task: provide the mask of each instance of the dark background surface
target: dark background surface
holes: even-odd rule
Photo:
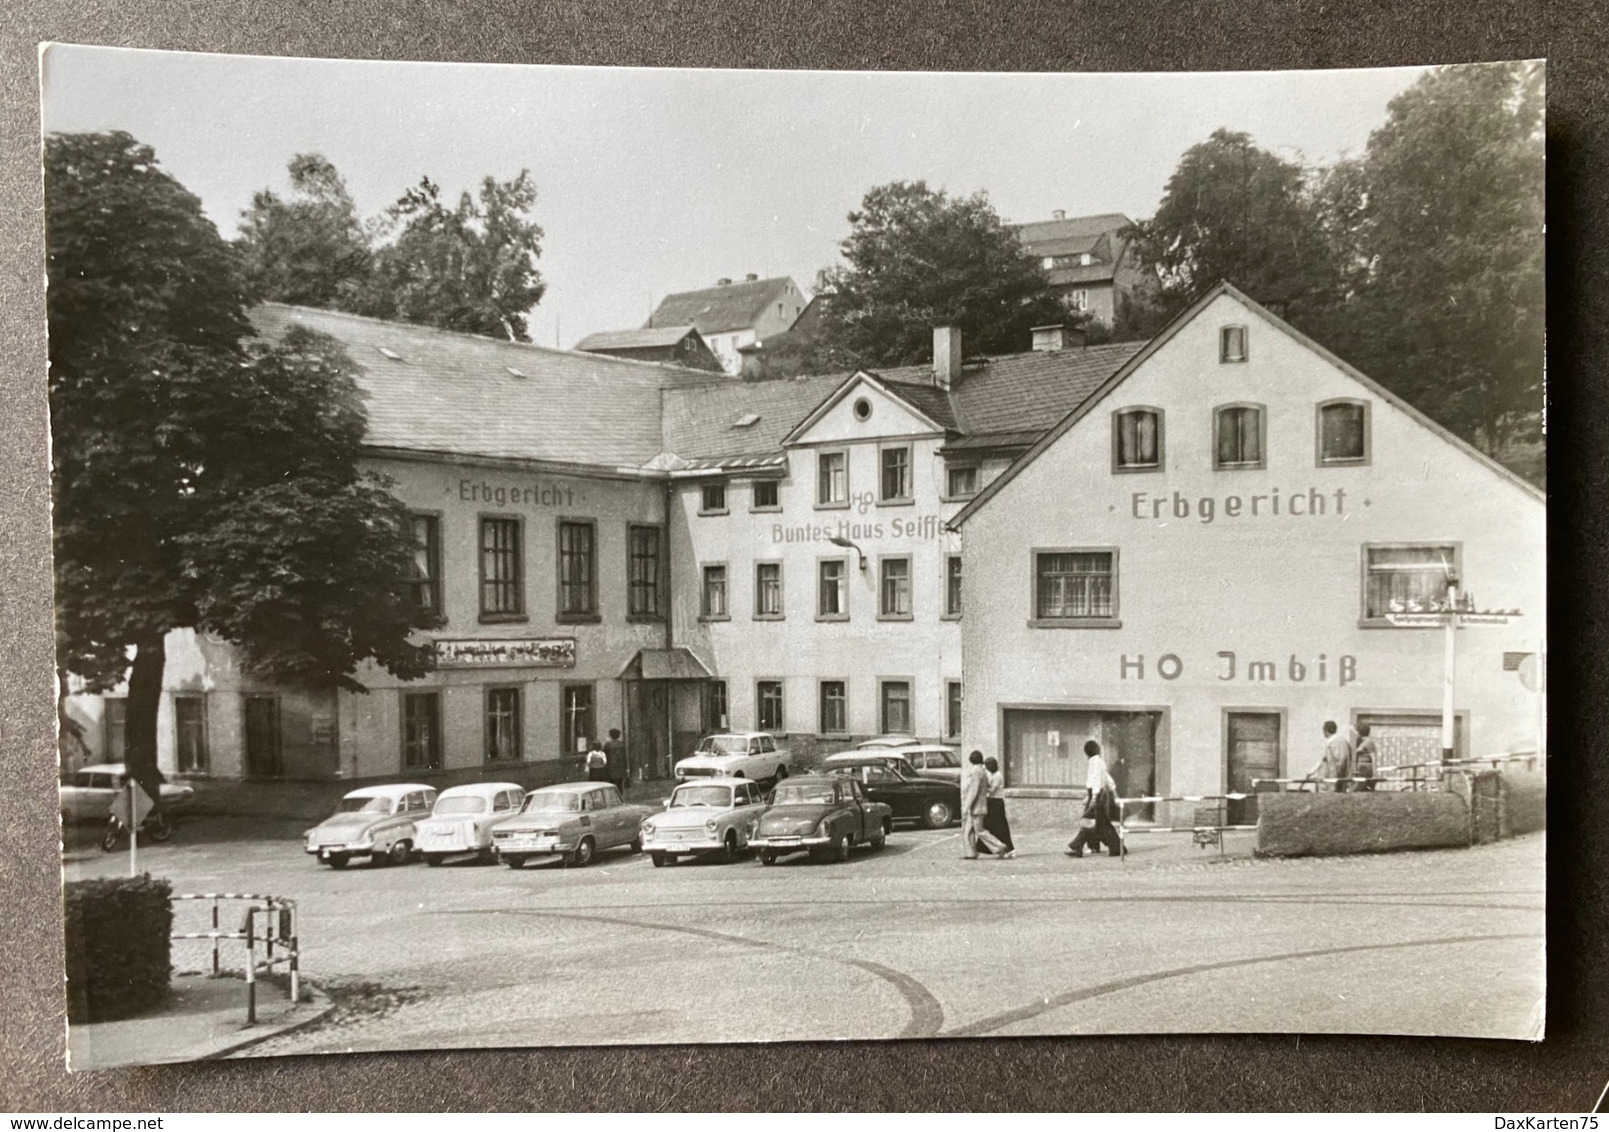
[[[591,2],[452,0],[272,3],[244,0],[8,0],[0,12],[0,500],[0,1109],[24,1111],[450,1109],[969,1109],[1586,1111],[1609,1079],[1609,904],[1606,894],[1609,793],[1600,631],[1605,614],[1606,269],[1609,264],[1609,17],[1594,3],[1311,0],[960,3],[953,0]],[[1548,57],[1550,430],[1552,677],[1548,1037],[1543,1043],[1304,1037],[1021,1039],[899,1043],[495,1051],[277,1059],[70,1075],[65,1070],[55,772],[36,45],[42,41],[261,54],[523,63],[923,70],[1212,70],[1373,66]]]

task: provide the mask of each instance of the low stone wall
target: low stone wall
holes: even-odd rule
[[[1470,820],[1468,803],[1457,794],[1434,792],[1375,792],[1351,793],[1269,793],[1260,797],[1256,853],[1260,856],[1291,857],[1389,852],[1401,850],[1469,846]]]
[[[1541,769],[1505,769],[1502,776],[1505,790],[1504,836],[1515,836],[1540,830],[1546,826],[1546,775]]]
[[[1056,829],[1067,831],[1069,838],[1076,833],[1086,804],[1086,792],[1081,788],[1035,787],[1007,788],[1004,797],[1008,819],[1014,830],[1033,830]]]

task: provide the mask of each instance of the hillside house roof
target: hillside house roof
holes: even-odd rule
[[[736,282],[704,289],[666,295],[648,321],[648,329],[689,324],[705,335],[753,327],[769,304],[779,301],[789,294],[790,286],[797,294],[797,287],[788,276],[761,280]]]

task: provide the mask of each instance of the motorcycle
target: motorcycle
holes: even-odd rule
[[[139,832],[140,839],[160,843],[168,841],[173,834],[173,826],[164,811],[157,809],[151,812],[140,825]],[[100,844],[103,851],[112,852],[127,835],[127,828],[117,815],[109,815]]]

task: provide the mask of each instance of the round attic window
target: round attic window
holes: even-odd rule
[[[853,405],[853,412],[856,419],[862,421],[868,420],[872,413],[872,406],[870,402],[867,398],[857,398]]]

